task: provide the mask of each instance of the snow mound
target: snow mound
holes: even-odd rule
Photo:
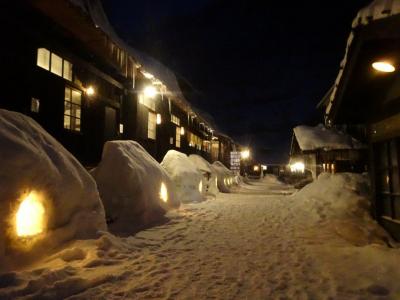
[[[104,211],[94,180],[74,157],[59,143],[31,118],[19,113],[4,110],[0,110],[0,156],[2,160],[0,171],[1,184],[0,189],[0,218],[2,222],[0,229],[0,268],[6,262],[13,265],[13,258],[18,257],[18,263],[33,261],[38,254],[43,255],[69,240],[96,237],[98,230],[106,230]]]
[[[233,185],[238,183],[238,182],[234,173],[225,166],[222,162],[218,161],[217,161],[212,164],[212,166],[217,174],[217,180],[218,188],[220,192],[227,193],[231,192],[231,188]]]
[[[213,196],[215,197],[219,191],[218,189],[217,182],[217,174],[216,172],[209,162],[207,161],[202,157],[198,155],[192,154],[193,155],[189,155],[189,158],[203,176],[202,186],[203,188],[203,194]]]
[[[172,182],[168,175],[155,159],[151,157],[141,145],[134,141],[110,141],[105,143],[100,164],[91,172],[97,183],[101,198],[104,204],[105,209],[110,231],[120,234],[129,234],[141,227],[157,221],[163,216],[166,208],[179,206],[179,202],[175,199],[174,190]]]
[[[198,170],[195,164],[183,153],[173,150],[169,150],[161,163],[161,165],[168,173],[174,182],[176,191],[177,199],[185,203],[194,202],[198,202],[204,200],[204,196],[202,194],[203,187],[202,186],[202,174]]]
[[[375,242],[379,243],[389,241],[390,237],[385,232],[372,218],[370,214],[370,202],[369,198],[370,192],[368,175],[364,174],[342,173],[334,174],[324,173],[319,176],[317,180],[306,186],[301,190],[292,196],[297,200],[291,209],[296,210],[308,220],[306,221],[316,224],[326,223],[334,232],[346,240],[358,246],[366,245]]]
[[[302,151],[321,149],[329,150],[334,149],[361,149],[366,147],[360,143],[360,142],[348,135],[333,129],[328,129],[320,123],[317,127],[304,126],[304,125],[295,127],[293,130],[300,147]]]

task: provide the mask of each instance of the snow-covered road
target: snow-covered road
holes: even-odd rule
[[[130,238],[118,238],[106,233],[97,240],[75,242],[62,252],[46,259],[29,270],[10,273],[0,276],[0,299],[18,297],[31,299],[256,299],[400,299],[400,257],[399,250],[390,248],[381,243],[372,243],[359,247],[336,234],[329,222],[314,223],[295,204],[297,197],[286,195],[292,192],[291,188],[269,179],[244,186],[234,194],[219,194],[217,199],[197,204],[184,205],[180,210],[170,212],[165,224],[142,231]]]

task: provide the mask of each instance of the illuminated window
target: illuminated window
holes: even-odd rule
[[[150,109],[154,111],[156,110],[155,101],[155,100],[150,97],[147,97],[143,94],[139,94],[139,103],[143,104],[145,106]]]
[[[180,127],[176,127],[176,143],[175,143],[177,148],[180,148],[181,146],[181,132]]]
[[[155,113],[149,112],[148,115],[148,138],[151,139],[155,140],[156,138],[156,120],[157,118]]]
[[[72,81],[72,65],[69,61],[65,60],[63,60],[63,78],[68,79],[66,80]]]
[[[36,98],[31,98],[31,112],[38,113],[39,113],[40,107],[40,100]]]
[[[64,128],[72,131],[81,132],[81,104],[82,92],[71,88],[66,86],[65,90],[64,113]]]
[[[62,58],[57,55],[53,53],[51,53],[51,66],[50,71],[55,74],[59,76],[62,76],[63,74],[63,70],[62,72],[63,65]]]
[[[50,51],[44,48],[39,48],[37,51],[37,66],[38,66],[47,70],[51,69],[50,68]]]
[[[44,48],[39,48],[37,51],[37,66],[52,72],[52,73],[64,78],[72,82],[72,64],[68,61],[55,54]]]
[[[178,126],[180,126],[180,119],[176,116],[172,114],[171,115],[171,122],[177,125]]]

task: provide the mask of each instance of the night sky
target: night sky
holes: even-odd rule
[[[365,0],[317,1],[273,1],[191,0],[155,0],[145,1],[103,0],[105,8],[111,22],[118,33],[134,47],[153,56],[172,69],[183,83],[185,93],[189,101],[195,106],[211,115],[220,130],[244,145],[249,145],[259,161],[267,163],[287,163],[292,128],[300,124],[315,125],[323,121],[322,111],[317,111],[316,106],[335,80],[340,61],[343,57],[347,38],[350,31],[352,21],[358,10],[370,2]]]

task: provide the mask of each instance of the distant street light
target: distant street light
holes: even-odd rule
[[[86,90],[86,94],[89,96],[93,96],[95,94],[95,90],[93,86],[89,86]]]
[[[241,152],[241,158],[245,160],[249,158],[250,156],[250,151],[247,149]]]

